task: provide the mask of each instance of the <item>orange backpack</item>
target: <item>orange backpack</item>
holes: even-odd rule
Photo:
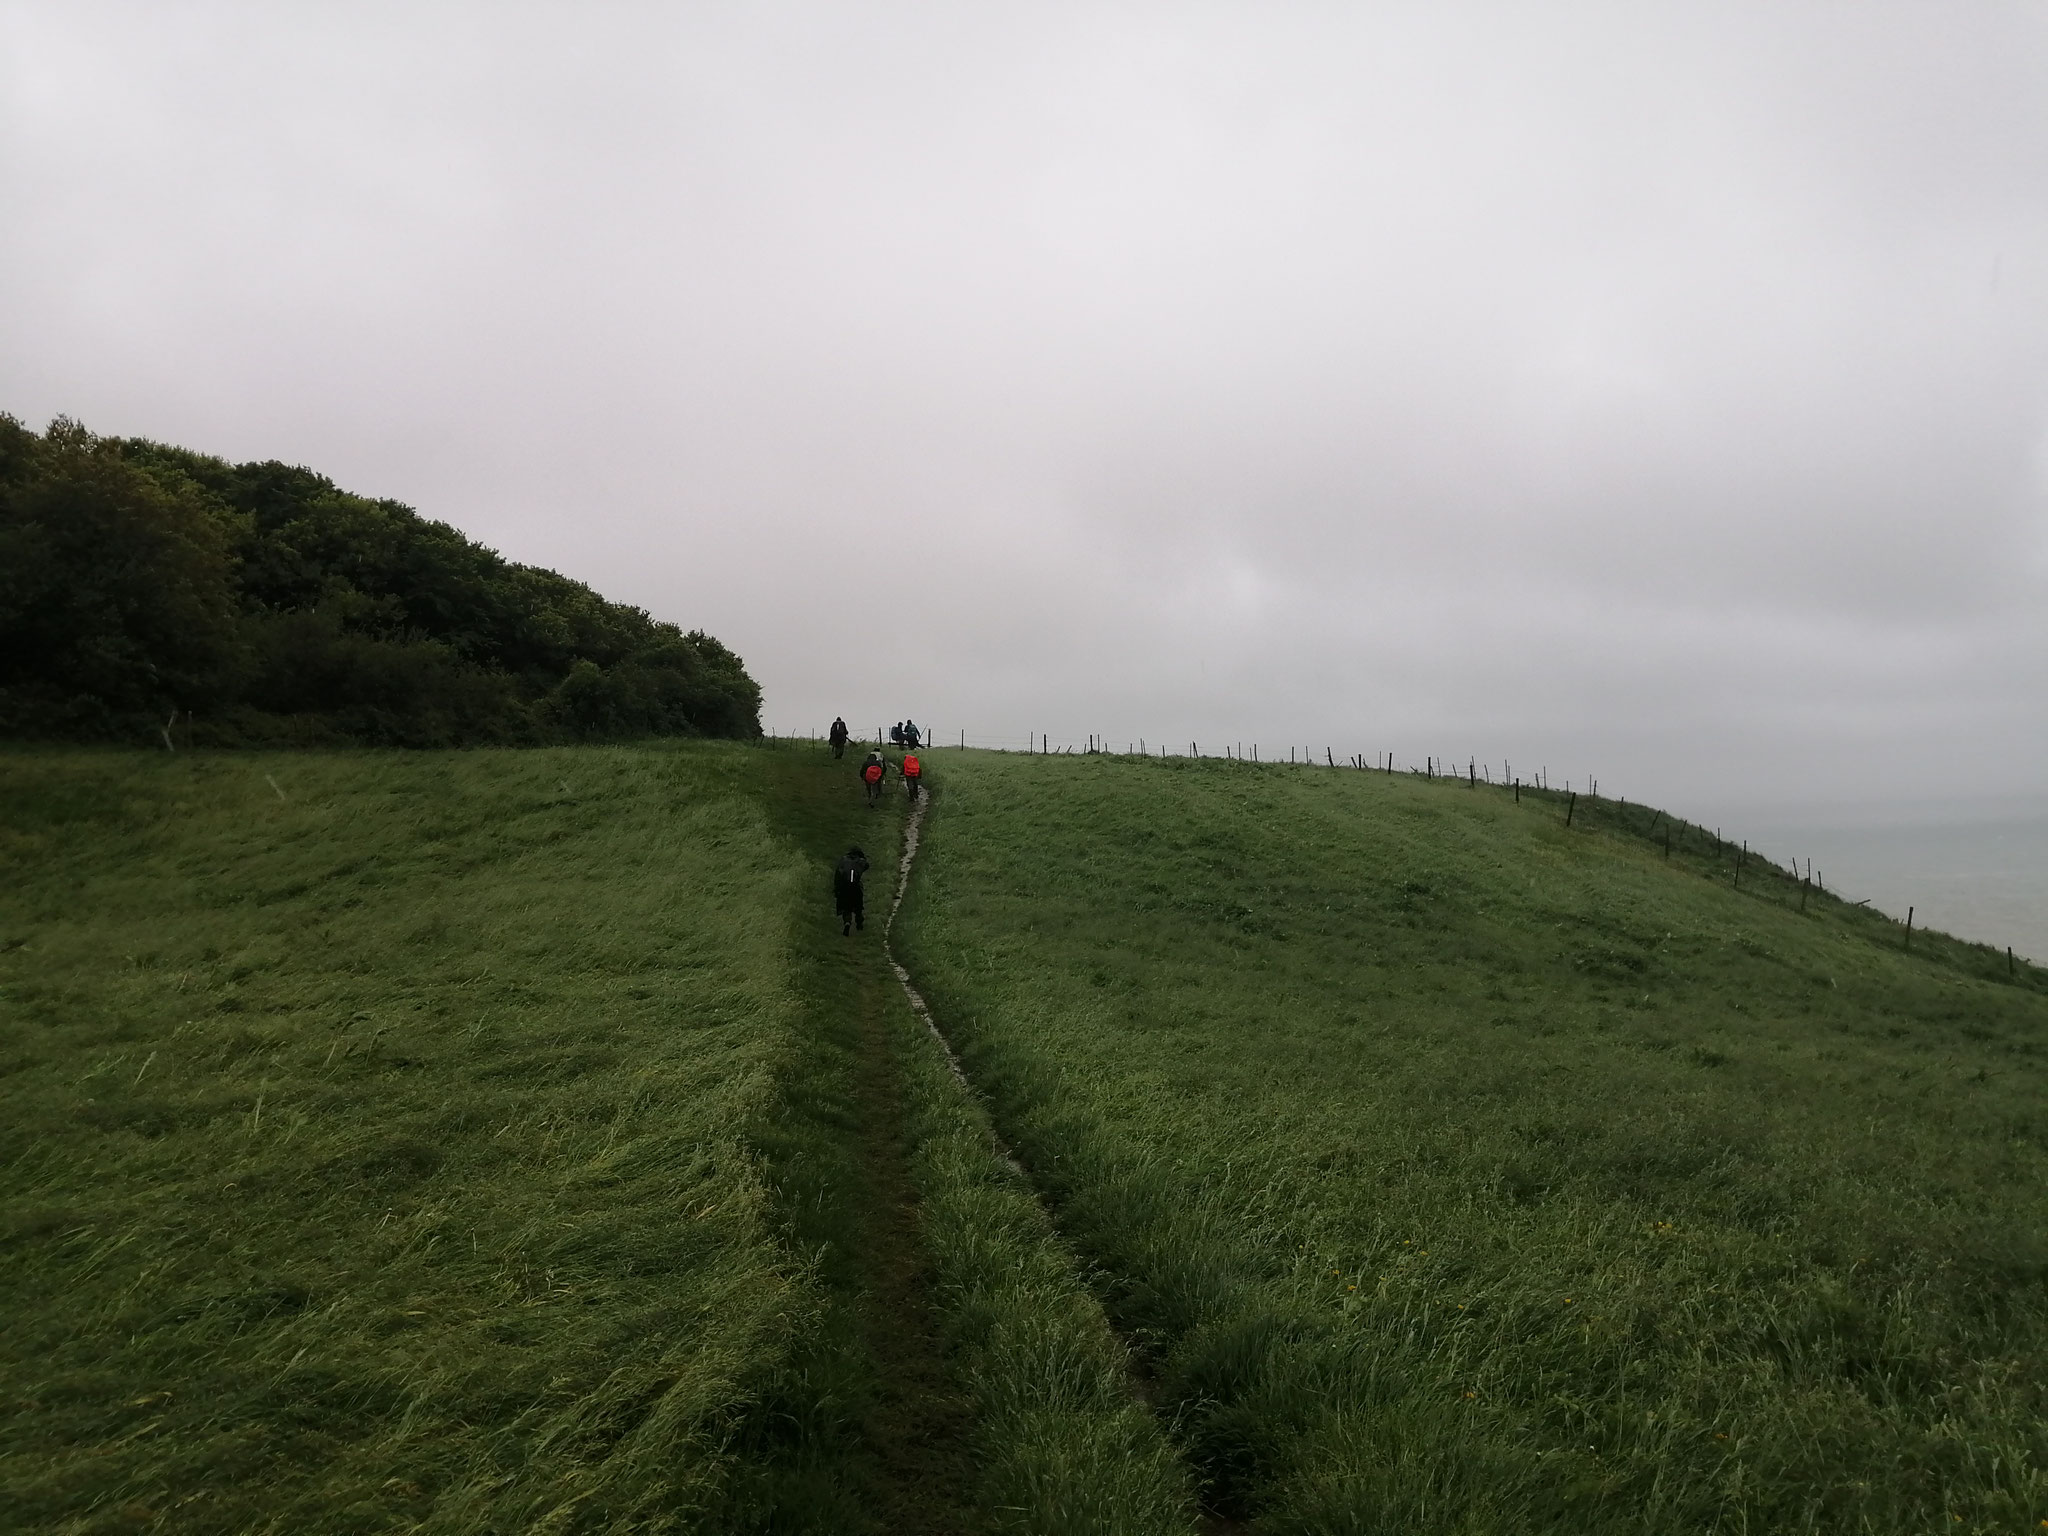
[[[921,769],[918,758],[913,754],[908,754],[902,759],[901,770],[904,777],[911,778],[920,777]]]

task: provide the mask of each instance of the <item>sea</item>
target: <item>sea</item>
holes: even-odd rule
[[[2017,956],[2048,965],[2048,803],[1915,802],[1853,806],[1722,808],[1709,814],[1730,838],[1743,840],[1770,861],[1787,867],[1810,860],[1815,875],[1828,890],[1850,901],[1862,899],[1903,922],[1911,908],[1914,925],[2013,950]]]

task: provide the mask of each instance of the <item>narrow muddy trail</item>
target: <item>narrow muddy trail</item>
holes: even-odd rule
[[[897,882],[883,930],[883,954],[910,1007],[940,1049],[954,1077],[971,1096],[981,1097],[923,995],[916,987],[909,972],[896,955],[891,942],[896,916],[906,895],[919,845],[922,823],[931,798],[925,794],[913,804],[905,825]],[[1000,1157],[1029,1182],[1029,1174],[1010,1147],[992,1127],[991,1134]]]
[[[792,1089],[791,1111],[803,1128],[769,1149],[796,1249],[812,1258],[828,1301],[813,1352],[787,1388],[799,1404],[796,1443],[767,1453],[791,1463],[769,1478],[794,1492],[775,1499],[764,1529],[942,1536],[979,1529],[974,1402],[950,1363],[922,1232],[905,1086],[891,1035],[902,1028],[898,994],[874,925],[847,937],[820,916],[799,919],[798,944],[809,1043],[806,1060]],[[760,786],[763,806],[809,862],[826,867],[856,839],[892,840],[834,775],[819,774],[816,763],[793,754],[770,760]]]
[[[937,1533],[969,1528],[974,1470],[970,1448],[974,1422],[972,1402],[949,1370],[939,1319],[932,1301],[930,1263],[920,1236],[919,1203],[905,1136],[906,1102],[889,1041],[888,1009],[894,1004],[886,980],[870,965],[861,979],[858,1024],[859,1047],[852,1084],[861,1172],[861,1239],[852,1257],[859,1281],[860,1338],[875,1369],[875,1382],[861,1418],[859,1435],[874,1457],[869,1485],[877,1526],[892,1533]]]
[[[988,1156],[1009,1164],[1018,1198],[1037,1206],[1047,1238],[1072,1255],[1041,1187],[995,1128],[993,1115],[893,942],[933,808],[930,795],[869,809],[846,777],[805,753],[770,760],[757,783],[764,809],[821,873],[858,842],[874,849],[874,876],[894,865],[890,889],[873,891],[867,927],[848,935],[822,911],[800,919],[798,939],[811,1040],[790,1107],[809,1128],[782,1153],[785,1203],[797,1248],[813,1254],[830,1303],[822,1346],[794,1382],[796,1394],[825,1404],[810,1451],[798,1453],[836,1505],[832,1514],[778,1505],[762,1529],[923,1536],[1004,1528],[1097,1529],[1070,1523],[1075,1511],[988,1508],[987,1462],[1006,1453],[990,1446],[973,1383],[956,1354],[918,1180],[931,1176],[917,1127],[931,1124],[931,1106],[912,1083],[906,1049],[934,1051],[985,1130]],[[1145,1382],[1127,1349],[1124,1379],[1130,1402],[1157,1417]],[[1216,1536],[1246,1528],[1202,1517],[1198,1530]],[[949,1222],[961,1220],[957,1187],[946,1196]],[[1082,1266],[1074,1265],[1074,1299],[1088,1295]],[[1089,1298],[1105,1338],[1114,1336],[1096,1298]],[[997,1248],[987,1261],[1016,1263]],[[977,1284],[956,1273],[947,1284]]]
[[[883,929],[883,955],[911,1009],[944,1056],[950,1070],[965,1091],[986,1106],[988,1102],[969,1075],[939,1021],[891,943],[897,913],[906,897],[919,848],[924,819],[931,802],[928,793],[915,801],[905,822],[896,883]],[[990,1134],[994,1151],[1015,1170],[1032,1190],[1055,1231],[1060,1230],[1056,1205],[1048,1199],[1030,1172],[998,1130],[991,1115]],[[1132,1397],[1157,1412],[1156,1391],[1141,1369],[1141,1354],[1125,1339],[1132,1367],[1126,1376]],[[1248,1524],[1204,1509],[1198,1518],[1203,1536],[1238,1536],[1254,1529]]]

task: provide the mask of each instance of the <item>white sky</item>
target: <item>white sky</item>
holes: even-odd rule
[[[0,3],[0,411],[312,467],[733,645],[761,681],[780,729],[917,718],[944,733],[1281,744],[1503,760],[1676,808],[1928,796],[2038,797],[2048,781],[2048,11],[2042,4],[1540,5],[113,5]]]

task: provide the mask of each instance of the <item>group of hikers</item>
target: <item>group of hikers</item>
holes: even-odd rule
[[[914,721],[906,720],[889,727],[889,740],[895,747],[914,753],[920,748],[922,741],[921,729]],[[841,757],[850,739],[850,732],[843,718],[836,718],[827,736],[836,758]]]
[[[921,738],[915,722],[905,721],[891,729],[891,741],[901,749],[901,757],[892,763],[879,744],[863,758],[859,771],[870,808],[879,806],[889,773],[893,770],[905,785],[909,799],[914,802],[920,797],[922,778],[922,764],[918,754]],[[835,758],[843,757],[851,736],[844,719],[836,717],[827,736]]]
[[[890,741],[901,753],[893,763],[884,753],[879,740],[862,761],[859,772],[869,808],[879,807],[889,775],[893,770],[902,781],[912,803],[918,800],[922,788],[921,731],[914,721],[905,720],[890,728]],[[862,848],[855,846],[836,862],[833,884],[835,908],[845,936],[864,926],[864,897],[863,878],[870,866]],[[835,759],[843,757],[852,737],[844,719],[836,717],[827,736]]]

